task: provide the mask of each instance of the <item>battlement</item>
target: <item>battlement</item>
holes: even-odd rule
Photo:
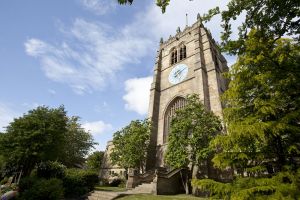
[[[197,21],[190,26],[187,26],[181,31],[179,26],[176,31],[177,32],[174,36],[170,35],[169,37],[165,42],[162,37],[160,43],[160,49],[159,51],[158,49],[157,59],[159,56],[160,50],[163,50],[164,49],[173,43],[180,40],[182,38],[186,35],[189,34],[194,34],[195,30],[199,29],[201,36],[205,36],[212,46],[217,47],[218,45],[218,44],[214,39],[211,34],[210,30],[203,25],[202,20],[199,14],[198,13],[197,20]],[[219,54],[220,59],[222,62],[226,62],[226,60],[220,51],[218,54]]]

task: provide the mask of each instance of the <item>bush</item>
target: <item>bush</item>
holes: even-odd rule
[[[52,178],[57,178],[62,179],[65,175],[65,173],[66,167],[62,164],[56,161],[48,161],[44,162],[41,162],[37,167],[36,173],[38,177],[49,179]]]
[[[68,197],[77,197],[87,193],[88,192],[93,190],[95,185],[98,183],[98,176],[96,172],[86,170],[76,169],[66,169],[66,174],[63,180],[63,184],[65,189],[65,196]]]
[[[123,178],[115,177],[109,180],[107,180],[106,185],[113,187],[126,187],[126,180]]]
[[[119,178],[115,178],[109,181],[109,186],[116,187],[118,187],[121,183],[121,179]]]
[[[264,199],[300,199],[300,169],[297,173],[293,172],[281,172],[274,176],[270,178],[261,178],[247,177],[243,178],[238,176],[232,183],[222,183],[214,181],[215,180],[205,179],[200,180],[194,179],[192,182],[193,187],[195,187],[205,192],[209,192],[211,197],[216,198],[237,200]]]
[[[122,178],[124,179],[121,179],[121,181],[119,185],[118,186],[118,187],[123,188],[127,187],[126,186],[126,179]]]
[[[8,179],[8,177],[4,177],[0,182],[1,185],[3,185],[7,183]]]
[[[34,177],[26,177],[20,181],[19,188],[20,195],[19,199],[24,200],[42,200],[40,199],[47,200],[56,200],[61,199],[63,198],[64,190],[62,181],[56,178],[47,179]]]

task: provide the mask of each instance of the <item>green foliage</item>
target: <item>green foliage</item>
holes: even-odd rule
[[[126,180],[121,178],[113,178],[112,180],[108,180],[108,185],[112,187],[126,187]]]
[[[228,199],[237,200],[265,199],[300,199],[300,169],[297,173],[293,172],[283,172],[279,173],[271,178],[238,178],[233,181],[233,183],[223,183],[208,179],[197,180],[197,179],[192,180],[192,185],[198,188],[203,191],[209,192],[210,196],[214,198]]]
[[[211,179],[193,179],[192,182],[192,186],[195,187],[196,187],[202,191],[205,191],[210,193],[210,196],[212,196],[215,198],[220,198],[229,199],[230,195],[232,191],[232,185],[229,183],[223,183],[215,181]]]
[[[65,175],[65,173],[66,167],[60,163],[56,161],[45,161],[47,162],[42,162],[38,164],[37,169],[37,176],[43,178],[49,179],[50,178],[57,178],[62,179]]]
[[[47,200],[52,200],[63,199],[64,192],[63,185],[61,180],[54,178],[48,179],[39,179],[35,177],[28,177],[23,179],[22,179],[19,186],[20,197],[17,199],[25,200],[29,200],[27,199],[34,200],[42,200],[40,199]]]
[[[220,10],[219,7],[215,7],[215,8],[209,10],[207,14],[204,14],[201,18],[202,20],[206,22],[211,20],[211,18],[218,14],[220,14]]]
[[[78,197],[88,192],[93,190],[94,186],[99,182],[98,175],[97,173],[92,171],[79,169],[67,169],[66,171],[66,175],[63,179],[63,185],[65,189],[65,196],[68,197]]]
[[[242,1],[238,0],[231,0],[227,5],[227,9],[221,12],[222,20],[223,22],[222,26],[224,31],[221,37],[223,41],[224,50],[230,53],[235,54],[242,54],[245,49],[245,41],[247,40],[249,31],[250,30],[255,28],[264,38],[279,38],[285,35],[294,35],[299,37],[300,29],[299,30],[300,5],[298,1],[292,0],[279,1],[277,0],[246,0]],[[234,40],[230,37],[233,31],[231,28],[231,23],[238,18],[240,18],[242,13],[245,14],[245,19],[243,23],[238,27],[239,35],[238,39]]]
[[[156,0],[156,5],[160,7],[161,8],[163,13],[165,12],[166,8],[169,4],[170,0]],[[133,2],[133,0],[118,0],[118,3],[122,5],[125,4],[132,4]]]
[[[37,162],[48,160],[56,160],[60,155],[60,151],[64,146],[64,134],[67,130],[66,127],[67,119],[64,107],[60,107],[56,109],[51,109],[44,106],[29,111],[28,113],[10,123],[5,132],[0,139],[0,150],[2,155],[6,158],[7,162],[11,162],[20,167],[22,167],[25,174],[29,174]]]
[[[119,0],[117,1],[121,4],[128,4],[126,3],[131,4],[132,4],[133,0]]]
[[[4,174],[5,167],[6,163],[5,158],[4,156],[0,154],[0,179]],[[1,141],[1,137],[2,133],[0,133],[0,139]]]
[[[56,108],[49,108],[45,106],[42,106],[35,109],[31,110],[26,114],[10,123],[5,132],[0,135],[0,151],[5,163],[4,169],[3,170],[5,174],[10,174],[16,171],[22,170],[25,176],[29,175],[31,171],[35,166],[37,164],[44,161],[53,161],[57,160],[69,166],[79,163],[84,161],[84,157],[95,143],[93,141],[91,134],[83,130],[78,122],[78,117],[68,117],[63,106]]]
[[[248,36],[245,46],[245,53],[239,57],[238,61],[232,68],[228,75],[231,80],[229,88],[223,96],[224,102],[228,107],[224,110],[224,116],[226,121],[228,134],[218,136],[212,143],[215,149],[221,147],[223,150],[218,153],[213,160],[216,166],[221,167],[234,167],[241,175],[247,169],[259,166],[266,169],[282,170],[284,165],[288,165],[293,168],[297,168],[297,163],[294,158],[299,157],[300,147],[300,90],[300,72],[299,68],[300,58],[300,44],[290,39],[262,39],[256,30],[252,30]],[[260,173],[252,173],[254,177]],[[268,170],[269,173],[273,173],[272,170]]]
[[[104,154],[104,152],[102,151],[95,151],[97,152],[93,152],[92,154],[88,156],[87,161],[87,165],[88,169],[99,171],[100,169]]]
[[[145,165],[146,159],[146,153],[148,148],[150,137],[150,132],[151,126],[149,121],[145,119],[144,121],[138,120],[132,121],[129,125],[125,127],[121,130],[114,133],[113,140],[113,144],[114,146],[113,151],[111,154],[111,159],[113,163],[118,165],[124,168],[138,168],[143,169]]]
[[[182,109],[176,111],[176,114],[171,123],[171,129],[170,134],[168,140],[168,144],[166,153],[165,158],[167,164],[174,168],[182,168],[187,167],[190,163],[194,164],[198,164],[202,161],[206,160],[212,154],[212,150],[209,145],[210,141],[220,132],[222,128],[219,118],[215,116],[212,112],[207,111],[197,95],[192,95],[187,98],[187,105]]]
[[[7,183],[8,179],[8,177],[4,177],[0,182],[0,185],[5,185],[3,184]]]
[[[79,121],[79,117],[76,117],[72,116],[74,117],[69,117],[69,119],[67,123],[67,131],[65,134],[65,140],[66,144],[62,150],[61,151],[61,158],[58,160],[68,167],[74,167],[74,164],[79,164],[84,163],[85,159],[85,157],[90,151],[96,143],[95,143],[93,138],[91,134],[83,129],[78,121]]]

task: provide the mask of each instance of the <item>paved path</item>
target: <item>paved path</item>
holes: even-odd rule
[[[129,190],[122,192],[103,191],[94,191],[89,194],[89,196],[87,196],[86,200],[112,200],[117,198],[117,197],[129,195],[134,194],[149,194],[153,193],[153,182],[149,183],[144,183],[138,186],[131,190]]]
[[[133,194],[137,194],[138,193],[129,190],[129,191],[120,192],[104,191],[94,191],[91,193],[90,194],[86,199],[87,200],[113,200],[117,198],[117,197],[129,195]]]

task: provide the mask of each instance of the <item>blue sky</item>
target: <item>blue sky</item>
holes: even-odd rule
[[[162,14],[159,8],[155,6],[154,1],[142,1],[136,0],[132,6],[120,6],[113,0],[83,0],[63,1],[59,0],[43,1],[29,0],[25,1],[9,0],[2,0],[0,4],[0,86],[1,90],[0,101],[0,131],[5,130],[5,126],[15,118],[21,116],[29,110],[41,105],[52,107],[64,105],[69,115],[80,116],[83,127],[91,132],[98,143],[97,149],[104,150],[107,141],[111,139],[114,132],[126,125],[132,120],[146,118],[148,109],[149,90],[152,79],[152,72],[160,37],[167,39],[170,35],[174,35],[178,26],[185,28],[185,16],[187,12],[189,24],[195,23],[197,13],[203,13],[215,6],[225,7],[226,1],[210,0],[197,0],[191,1],[173,0],[167,10],[166,14]],[[206,25],[211,31],[216,40],[219,40],[220,32],[220,19],[216,18]],[[228,64],[234,62],[234,58],[228,57]]]

